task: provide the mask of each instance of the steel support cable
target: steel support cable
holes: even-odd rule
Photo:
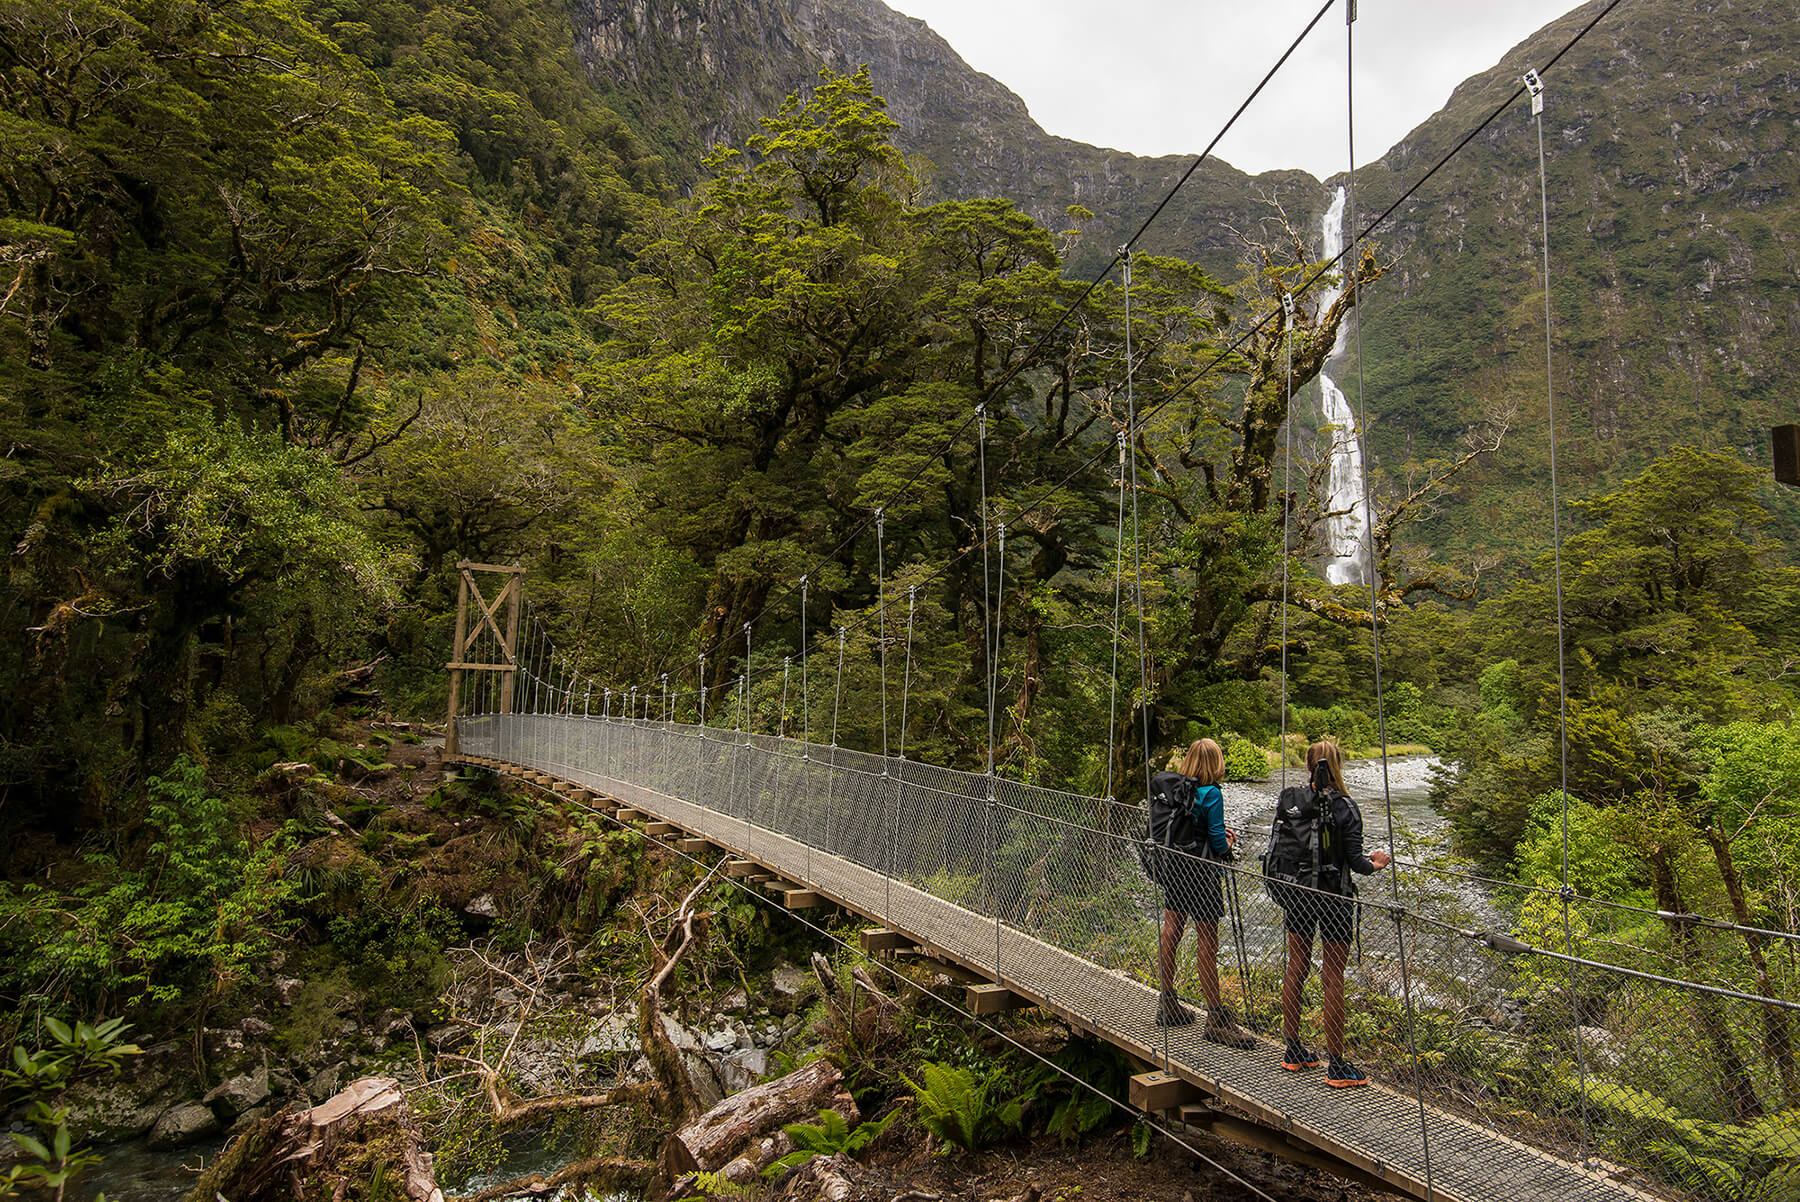
[[[1571,966],[1598,970],[1677,989],[1760,1005],[1800,1012],[1800,1001],[1767,997],[1728,987],[1661,975],[1607,962],[1555,951],[1496,933],[1467,928],[1425,914],[1408,911],[1409,916],[1422,923],[1485,945],[1494,950],[1510,954],[1531,955],[1565,963]]]
[[[1283,470],[1283,495],[1280,690],[1280,789],[1287,788],[1287,738],[1289,622],[1289,606],[1291,571],[1290,558],[1290,539],[1294,493],[1292,482],[1293,432],[1293,374],[1292,359],[1295,306],[1292,293],[1283,292],[1282,303],[1286,348],[1284,425],[1285,443]]]
[[[1363,446],[1358,459],[1364,518],[1365,570],[1369,587],[1373,668],[1384,803],[1390,851],[1396,845],[1382,675],[1380,569],[1375,550],[1375,531],[1365,438],[1368,426],[1361,333],[1363,323],[1355,310],[1362,299],[1360,274],[1360,233],[1356,233],[1356,193],[1354,27],[1357,16],[1357,0],[1346,0],[1346,130],[1349,168],[1346,189],[1346,212],[1353,237],[1345,248],[1351,254],[1347,285],[1354,300],[1349,317],[1356,342],[1357,378],[1356,429],[1352,436]],[[1403,994],[1407,1020],[1406,1036],[1416,1098],[1427,1201],[1436,1198],[1430,1132],[1424,1093],[1424,1075],[1417,1042],[1417,1007],[1413,993],[1398,872],[1390,874]]]
[[[878,508],[875,512],[877,555],[877,615],[878,625],[877,638],[882,729],[881,734],[881,746],[885,774],[888,749],[887,642],[886,638],[885,601],[884,510]]]
[[[1800,942],[1800,933],[1746,925],[1693,912],[1680,912],[1648,908],[1574,893],[1569,900],[1626,913],[1718,931]],[[1419,873],[1442,875],[1494,888],[1553,897],[1560,897],[1560,889],[1529,885],[1416,861],[1401,861],[1402,865]]]
[[[1125,548],[1124,523],[1126,499],[1126,457],[1128,450],[1126,435],[1120,431],[1116,436],[1118,451],[1118,499],[1115,541],[1115,587],[1112,623],[1112,651],[1109,681],[1109,705],[1107,725],[1107,750],[1104,797],[1107,802],[1114,801],[1114,762],[1116,751],[1118,676],[1120,645],[1122,633],[1121,616],[1123,581],[1123,564]]]
[[[916,604],[916,586],[908,586],[908,610],[899,734],[898,763],[895,775],[894,803],[890,808],[890,838],[888,846],[888,865],[885,903],[886,919],[893,922],[892,888],[899,838],[899,810],[903,799],[906,756],[906,739],[908,731],[908,714]]]
[[[1005,523],[1000,522],[997,529],[998,537],[996,560],[996,574],[994,644],[990,665],[989,706],[990,736],[989,796],[990,806],[997,801],[997,790],[991,745],[1002,647],[1002,622],[1004,601]],[[998,982],[1000,972],[1001,918],[997,859],[998,833],[997,828],[989,848],[990,864],[994,879],[993,903],[995,935],[995,975]]]
[[[830,758],[824,828],[824,849],[829,852],[833,846],[831,838],[831,818],[836,802],[836,778],[839,719],[841,703],[847,627],[841,624],[838,628],[838,651],[836,681],[834,693]]]
[[[1545,344],[1545,384],[1552,513],[1559,722],[1561,841],[1561,886],[1559,898],[1566,954],[1574,954],[1570,911],[1571,889],[1569,868],[1568,693],[1566,674],[1566,638],[1556,420],[1553,371],[1552,312],[1546,160],[1543,133],[1544,86],[1538,73],[1532,69],[1522,78],[1526,90],[1530,93],[1539,168]],[[1581,1127],[1584,1157],[1589,1123],[1586,1062],[1580,1002],[1572,966],[1566,980],[1575,1044],[1582,1120]]]
[[[975,1015],[969,1015],[947,997],[899,972],[895,966],[871,957],[824,926],[811,922],[798,912],[782,907],[780,911],[827,941],[858,956],[906,988],[914,989],[993,1035],[1138,1122],[1146,1125],[1264,1202],[1279,1202],[1260,1188],[1200,1150],[1158,1120],[1108,1094],[1016,1038],[996,1024]],[[619,820],[614,814],[563,796],[536,782],[521,782],[559,802],[567,802],[640,837],[710,873],[717,869],[673,843],[638,830]],[[725,877],[721,880],[753,901],[773,906],[775,900],[758,892],[738,878]]]
[[[983,851],[982,878],[984,901],[997,916],[993,838],[995,798],[994,772],[995,752],[995,726],[993,674],[994,668],[994,607],[991,595],[991,565],[989,551],[989,505],[987,493],[986,444],[986,407],[984,403],[976,406],[978,425],[978,472],[980,479],[981,532],[983,582],[983,640],[984,674],[987,678],[987,730],[985,772],[986,800],[983,812]]]
[[[1131,251],[1193,175],[1210,157],[1215,148],[1285,65],[1330,9],[1335,0],[1327,0],[1247,96],[1223,126],[1113,257],[1082,291],[1039,336],[1004,374],[990,386],[982,398],[984,402],[993,398],[1030,363],[1037,352],[1089,298]]]

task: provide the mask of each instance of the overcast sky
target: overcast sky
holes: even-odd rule
[[[1039,124],[1052,134],[1144,155],[1199,153],[1319,8],[1322,0],[886,0],[892,8],[927,21],[966,61],[1020,95]],[[1443,105],[1458,82],[1497,63],[1505,52],[1581,0],[1360,0],[1355,30],[1357,159],[1375,159]],[[1214,153],[1247,173],[1298,166],[1322,178],[1347,168],[1344,1],[1339,1]]]

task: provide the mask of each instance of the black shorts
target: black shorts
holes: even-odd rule
[[[1217,923],[1225,914],[1220,868],[1216,864],[1193,856],[1178,854],[1163,854],[1159,883],[1163,886],[1165,909],[1202,921]]]
[[[1310,943],[1316,932],[1325,941],[1346,945],[1354,940],[1357,920],[1356,906],[1352,898],[1301,889],[1285,889],[1279,901],[1285,911],[1284,926],[1289,933],[1300,935]]]

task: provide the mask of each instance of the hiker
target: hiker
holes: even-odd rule
[[[1344,972],[1357,921],[1353,874],[1368,875],[1392,863],[1388,851],[1362,852],[1363,824],[1359,808],[1345,792],[1341,750],[1332,739],[1313,742],[1306,755],[1310,784],[1282,790],[1263,866],[1270,896],[1285,911],[1286,965],[1282,990],[1284,1070],[1296,1072],[1320,1066],[1320,1057],[1299,1040],[1299,1018],[1304,982],[1311,968],[1313,936],[1316,929],[1322,945],[1322,1000],[1324,1045],[1328,1056],[1326,1084],[1340,1089],[1367,1085],[1367,1073],[1344,1057]]]
[[[1161,993],[1155,1021],[1160,1026],[1182,1026],[1196,1021],[1193,1012],[1183,1004],[1174,989],[1175,957],[1190,917],[1197,933],[1197,967],[1208,1014],[1202,1036],[1212,1042],[1239,1049],[1254,1048],[1256,1041],[1223,1004],[1217,968],[1218,922],[1225,912],[1219,863],[1233,861],[1236,836],[1224,824],[1223,794],[1218,785],[1224,774],[1224,756],[1218,743],[1205,737],[1191,743],[1179,774],[1164,772],[1152,777],[1152,817],[1159,813],[1157,794],[1179,806],[1185,801],[1187,823],[1173,823],[1177,833],[1158,840],[1166,848],[1157,881],[1164,889],[1165,903],[1159,946]]]

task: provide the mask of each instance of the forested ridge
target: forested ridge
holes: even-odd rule
[[[523,564],[533,613],[582,672],[624,688],[670,679],[683,712],[729,705],[738,681],[753,725],[795,733],[783,661],[844,646],[840,744],[881,747],[880,632],[894,655],[906,619],[910,757],[965,769],[985,762],[989,680],[997,690],[996,772],[1097,797],[1161,761],[1202,734],[1223,742],[1234,777],[1261,777],[1326,735],[1363,754],[1408,745],[1448,764],[1434,794],[1465,866],[1528,885],[1561,886],[1565,728],[1570,885],[1587,895],[1794,931],[1800,578],[1784,536],[1793,503],[1738,449],[1676,443],[1566,501],[1567,723],[1562,720],[1552,560],[1442,531],[1468,519],[1466,481],[1508,475],[1528,390],[1516,360],[1484,365],[1476,337],[1451,346],[1474,378],[1375,473],[1379,589],[1331,585],[1317,572],[1329,432],[1299,421],[1289,466],[1285,417],[1360,308],[1401,315],[1441,294],[1419,284],[1421,240],[1366,243],[1340,273],[1361,286],[1322,304],[1311,223],[1267,205],[1240,229],[1233,269],[1138,253],[1128,296],[1116,275],[1077,304],[1094,215],[1076,207],[1051,229],[1007,199],[941,199],[906,154],[868,70],[821,73],[738,146],[714,146],[689,188],[584,81],[567,11],[531,0],[349,4],[301,0],[23,0],[0,13],[0,517],[6,545],[0,711],[0,987],[17,1041],[56,1019],[115,1017],[202,1046],[209,1022],[251,1011],[277,978],[327,982],[303,1021],[323,1027],[344,990],[373,1012],[431,1012],[478,894],[507,897],[495,935],[510,952],[563,932],[626,944],[643,932],[619,907],[641,849],[481,782],[453,780],[410,809],[368,782],[417,759],[423,723],[442,721],[458,559]],[[1800,1108],[1791,1048],[1766,1038],[1735,1083],[1671,1094],[1699,1122]],[[1703,968],[1751,990],[1789,989],[1781,962],[1727,948]],[[1622,923],[1614,934],[1693,961],[1679,930]],[[984,565],[985,518],[1009,521],[999,571]],[[1139,687],[1133,597],[1142,591],[1148,668]],[[720,928],[754,950],[756,920],[739,913]],[[1121,486],[1135,476],[1138,536],[1125,523]],[[1390,323],[1363,346],[1370,363],[1397,336]]]

